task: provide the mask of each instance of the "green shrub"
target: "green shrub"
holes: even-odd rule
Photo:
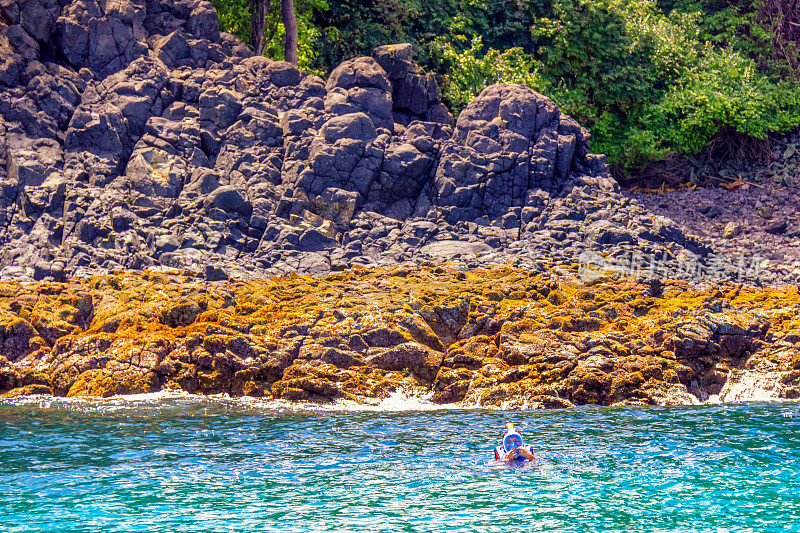
[[[657,102],[650,108],[642,123],[649,129],[657,133],[664,144],[684,153],[698,152],[722,129],[726,127],[736,132],[764,140],[769,133],[788,130],[800,123],[800,85],[790,80],[775,81],[758,70],[754,61],[737,52],[729,50],[718,50],[708,46],[698,62]]]
[[[243,42],[249,44],[251,41],[251,17],[248,8],[248,0],[210,0],[217,11],[221,31],[223,31],[233,34]]]
[[[447,33],[446,21],[450,20],[456,13],[451,9],[453,2],[430,2],[424,11],[421,0],[357,0],[330,2],[330,9],[325,12],[317,12],[312,21],[323,30],[323,36],[317,46],[318,55],[315,65],[319,69],[330,71],[344,60],[363,55],[371,55],[372,50],[379,45],[404,42],[412,42],[418,49],[437,34],[442,35]]]
[[[483,46],[481,36],[474,36],[469,48],[462,52],[458,52],[451,43],[440,43],[440,48],[444,61],[448,63],[449,71],[443,93],[445,100],[449,103],[453,113],[457,114],[486,87],[495,83],[502,82],[526,85],[540,91],[545,91],[544,82],[536,71],[536,61],[519,47],[501,51],[491,49],[482,54]]]
[[[539,54],[547,77],[562,81],[567,89],[580,89],[592,103],[604,106],[616,106],[624,110],[654,88],[657,77],[656,68],[652,60],[652,41],[633,34],[629,31],[627,21],[639,5],[631,6],[623,0],[554,0],[552,15],[538,20],[532,28],[532,36],[539,44]]]
[[[609,161],[625,168],[636,167],[678,153],[699,152],[719,131],[728,130],[763,139],[768,133],[786,130],[800,123],[799,88],[796,83],[776,80],[774,76],[757,68],[757,62],[749,56],[764,57],[766,42],[754,26],[745,38],[741,27],[755,24],[755,12],[742,14],[730,7],[709,13],[687,9],[697,5],[686,2],[665,14],[650,0],[554,0],[552,15],[538,20],[531,33],[540,46],[540,74],[551,87],[549,94],[566,112],[573,115],[593,132],[592,150],[607,154]]]
[[[388,43],[411,42],[415,47],[415,59],[427,70],[445,75],[439,40],[447,42],[463,37],[467,48],[474,36],[480,36],[487,49],[503,50],[519,46],[529,54],[534,49],[529,32],[534,19],[547,13],[549,9],[549,0],[443,0],[435,1],[413,0],[329,0],[330,10],[316,12],[312,21],[327,35],[317,43],[318,54],[317,67],[330,70],[343,60],[362,55],[369,55],[374,47]]]

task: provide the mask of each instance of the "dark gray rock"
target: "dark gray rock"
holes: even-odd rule
[[[107,4],[104,11],[96,2],[82,1],[70,3],[62,10],[55,23],[55,33],[54,40],[68,63],[77,69],[87,67],[101,78],[123,69],[134,60],[147,54],[146,34],[143,25],[146,14],[144,6],[137,2],[123,0]]]
[[[269,75],[269,79],[277,88],[297,86],[305,76],[295,65],[285,61],[273,61],[266,68]]]
[[[204,276],[206,280],[211,281],[223,281],[229,279],[227,272],[223,269],[216,266],[211,265],[207,265],[204,270]]]
[[[537,269],[542,255],[568,261],[591,249],[618,256],[634,250],[708,251],[669,220],[654,216],[621,195],[601,156],[589,154],[588,133],[547,98],[526,87],[504,84],[489,86],[455,120],[441,100],[436,80],[413,64],[411,44],[377,47],[373,55],[344,62],[324,81],[285,62],[255,56],[232,36],[220,32],[213,6],[205,0],[0,0],[0,275],[8,277],[55,279],[116,269],[176,268],[204,274],[207,280],[304,272],[319,275],[352,265],[387,266],[402,261],[451,261],[462,268],[500,262]],[[364,349],[364,360],[391,366],[404,359],[423,366],[425,380],[435,367],[428,354],[412,346],[386,353],[407,339],[387,339],[378,331],[364,333],[365,344],[384,351],[378,358]]]
[[[174,235],[168,234],[170,235],[163,235],[158,237],[155,242],[155,248],[158,254],[173,252],[179,248],[181,243]]]
[[[176,68],[186,63],[191,58],[191,50],[186,37],[182,32],[175,31],[164,37],[157,39],[153,48],[153,54],[170,68]]]
[[[150,117],[158,115],[172,103],[172,96],[164,90],[169,78],[167,69],[161,62],[147,57],[143,57],[136,60],[122,71],[107,78],[99,85],[90,87],[83,95],[82,100],[69,122],[64,147],[67,153],[65,165],[74,173],[79,175],[83,172],[100,184],[110,181],[124,168],[135,144],[141,136]]]
[[[619,226],[608,220],[599,220],[586,228],[587,237],[594,243],[600,245],[613,245],[628,242],[630,243],[636,241],[631,232]]]
[[[707,217],[712,219],[717,217],[722,214],[722,209],[715,204],[710,204],[700,208],[700,212]]]
[[[247,199],[246,195],[241,191],[231,186],[226,186],[219,188],[207,196],[204,202],[204,208],[207,212],[213,207],[221,210],[226,213],[240,215],[245,218],[249,218],[252,212],[252,205]]]
[[[443,103],[436,103],[429,108],[425,116],[426,121],[443,124],[451,126],[455,126],[455,121],[452,115]]]
[[[330,248],[336,244],[336,240],[314,228],[310,228],[300,235],[297,247],[299,251],[308,252],[316,252]]]
[[[380,201],[390,205],[404,199],[416,199],[430,178],[431,171],[434,161],[435,154],[422,152],[413,143],[407,142],[390,146],[385,155],[380,175],[372,185],[368,195],[369,201]]]
[[[210,167],[208,159],[202,150],[201,129],[197,120],[187,118],[178,122],[159,117],[151,117],[146,124],[144,134],[135,145],[127,164],[124,175],[112,182],[113,186],[136,192],[149,198],[162,208],[166,208],[170,203],[159,199],[172,199],[178,196],[185,183],[187,174],[194,168]]]
[[[363,141],[368,143],[374,140],[377,136],[376,128],[371,119],[365,113],[357,112],[333,117],[324,124],[319,132],[327,143],[332,144],[341,139],[351,139]]]
[[[331,72],[326,84],[326,88],[329,92],[336,88],[344,89],[346,90],[356,88],[373,88],[388,92],[392,89],[386,73],[377,61],[372,58],[366,57],[362,57],[346,61]]]
[[[121,232],[126,231],[132,228],[137,217],[129,210],[123,206],[117,206],[111,209],[112,227],[115,232]]]
[[[403,78],[393,83],[393,107],[397,110],[403,110],[415,115],[421,116],[426,112],[429,106],[428,97],[428,80],[416,73],[409,73]]]
[[[23,186],[41,186],[52,175],[59,172],[63,164],[63,155],[59,143],[55,140],[44,138],[31,138],[26,135],[10,133],[6,136],[7,162],[7,177],[13,182]]]
[[[4,36],[9,46],[4,46],[5,51],[18,54],[20,63],[18,63],[20,70],[24,70],[24,64],[40,59],[40,43],[21,25],[15,24],[4,28]]]
[[[242,95],[238,92],[221,87],[210,87],[199,96],[200,120],[211,124],[214,129],[224,129],[230,126],[237,120],[242,109]]]
[[[411,44],[407,43],[401,44],[385,45],[377,47],[373,52],[373,56],[378,63],[384,70],[389,78],[392,80],[404,79],[408,73],[415,69],[412,60],[413,49]]]
[[[197,2],[195,7],[189,15],[188,24],[188,29],[195,37],[199,38],[206,39],[212,42],[218,42],[220,39],[219,20],[215,9],[207,3],[203,2]]]
[[[48,41],[52,33],[54,24],[58,16],[60,9],[58,2],[54,0],[27,0],[18,4],[19,8],[19,24],[36,40],[42,42]]]
[[[390,131],[394,130],[394,122],[392,116],[392,103],[391,94],[387,91],[371,87],[365,88],[358,87],[347,90],[337,87],[329,91],[325,101],[325,111],[332,115],[341,115],[357,113],[363,113],[369,116],[376,127],[383,127]]]
[[[785,220],[778,220],[769,224],[764,227],[764,231],[768,233],[776,235],[780,234],[785,233],[788,227],[788,222]]]

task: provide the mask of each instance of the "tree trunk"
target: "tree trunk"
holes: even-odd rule
[[[267,17],[272,0],[249,0],[249,4],[251,16],[251,45],[256,55],[263,55],[265,46],[264,31]]]
[[[281,0],[281,15],[285,30],[284,49],[285,60],[297,66],[298,59],[297,57],[298,39],[298,24],[295,15],[293,0]]]

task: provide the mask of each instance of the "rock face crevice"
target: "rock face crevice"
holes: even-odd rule
[[[51,279],[122,269],[182,269],[207,273],[210,279],[263,276],[297,272],[320,274],[350,266],[449,260],[464,268],[507,261],[530,268],[540,256],[574,258],[589,249],[613,256],[634,250],[660,254],[701,253],[705,250],[668,219],[648,214],[641,205],[622,197],[601,156],[589,153],[588,133],[547,98],[523,86],[499,84],[487,88],[455,120],[442,103],[436,81],[413,64],[410,45],[381,46],[371,56],[344,61],[325,81],[285,63],[255,56],[232,36],[220,32],[215,11],[206,0],[0,0],[0,276],[11,279]]]

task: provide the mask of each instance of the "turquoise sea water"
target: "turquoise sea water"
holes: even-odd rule
[[[300,409],[222,399],[148,397],[97,402],[76,402],[49,398],[0,403],[0,530],[8,532],[37,531],[57,532],[356,531],[800,531],[800,404],[752,404],[662,408],[581,408],[569,410],[515,412],[416,408],[409,410]],[[520,468],[496,467],[491,452],[506,420],[513,420],[543,460],[537,465]]]

